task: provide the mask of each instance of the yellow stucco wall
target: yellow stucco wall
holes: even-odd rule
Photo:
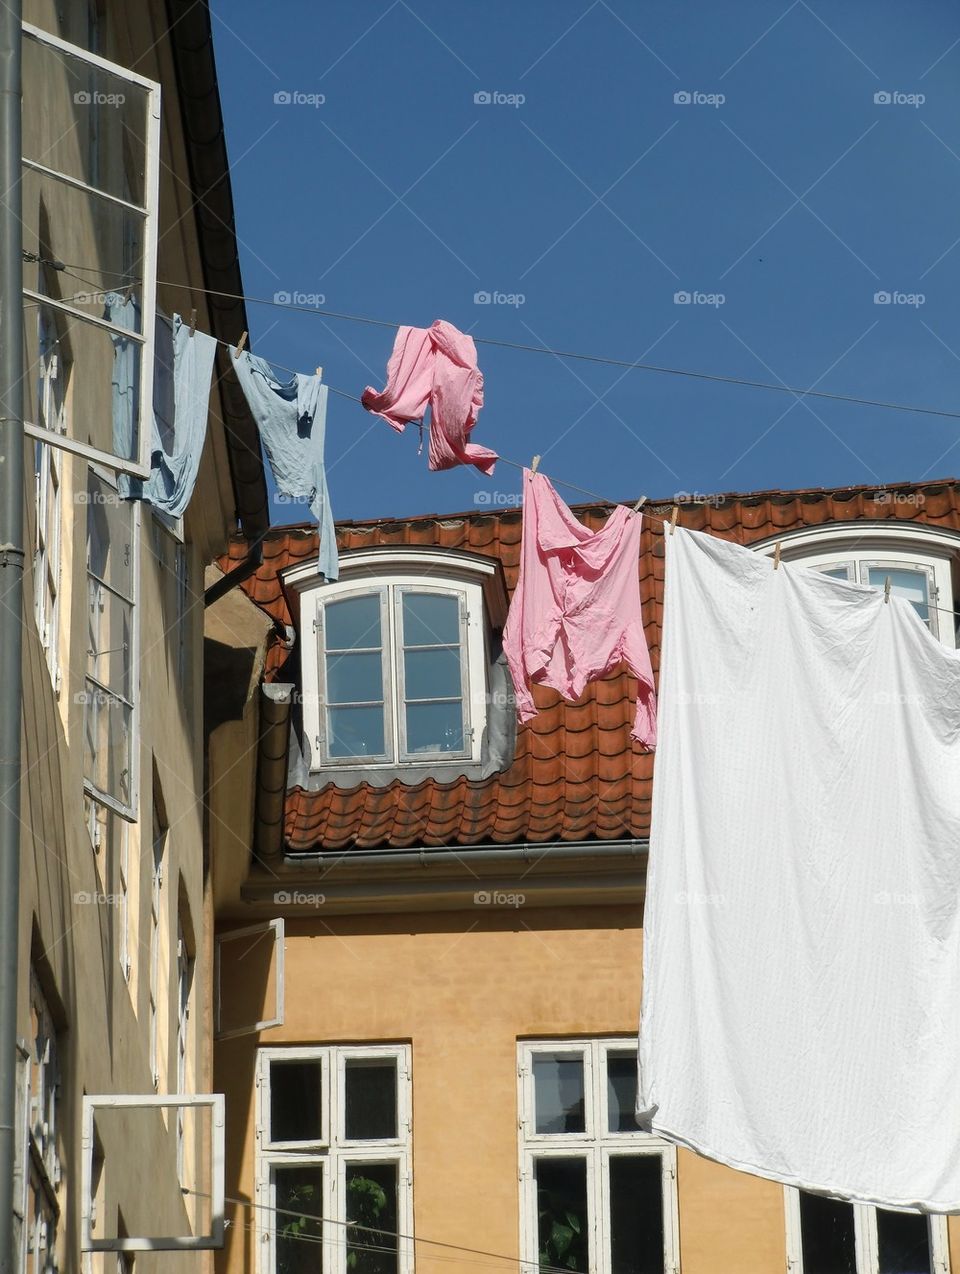
[[[521,1038],[626,1035],[636,1031],[639,1004],[641,937],[635,909],[623,907],[349,919],[287,922],[285,958],[286,1010],[284,1026],[261,1033],[260,1045],[408,1041],[412,1044],[414,1190],[415,1225],[418,1236],[515,1257],[519,1256],[517,1041]],[[683,1274],[771,1274],[785,1268],[783,1193],[779,1186],[712,1164],[681,1150],[677,1161]],[[248,1036],[218,1045],[214,1080],[227,1096],[228,1194],[253,1198],[255,1166],[253,1075],[258,1038]],[[256,1269],[252,1234],[231,1231],[217,1267],[221,1274],[251,1274]],[[422,1245],[417,1252],[417,1271],[450,1270],[449,1254]],[[249,1212],[238,1210],[237,1223],[251,1220]],[[240,981],[224,990],[240,992]]]

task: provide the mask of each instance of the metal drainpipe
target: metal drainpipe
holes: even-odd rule
[[[13,1240],[19,920],[21,723],[22,685],[21,656],[24,552],[23,539],[23,391],[21,173],[21,0],[8,0],[0,6],[0,1274],[12,1274],[16,1264]]]

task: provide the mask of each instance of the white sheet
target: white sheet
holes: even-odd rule
[[[639,1103],[656,1132],[723,1163],[769,1178],[855,1200],[941,1212],[960,1209],[960,658],[935,640],[908,602],[801,567],[783,564],[715,538],[679,528],[665,537],[667,556],[657,758],[645,917]]]

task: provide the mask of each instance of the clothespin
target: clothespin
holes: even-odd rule
[[[197,315],[197,309],[191,309],[190,322],[190,336],[195,336]]]
[[[889,604],[891,589],[891,580],[889,576],[885,578],[884,593],[884,597],[885,603]]]
[[[781,545],[778,541],[775,546],[774,555],[774,568],[775,570],[779,569],[781,556]]]
[[[535,454],[532,459],[530,468],[531,470],[531,474],[536,474],[541,458],[540,454]]]
[[[322,378],[323,370],[322,366],[317,366],[315,374],[318,378]]]
[[[241,335],[236,347],[237,354],[242,353],[246,345],[248,337],[248,333],[245,329]]]
[[[648,498],[643,494],[634,505],[631,512],[637,513],[646,502]]]
[[[670,532],[672,536],[675,532],[679,513],[679,506],[674,503],[672,510],[670,522],[671,531]]]

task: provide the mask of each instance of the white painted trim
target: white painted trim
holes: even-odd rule
[[[924,553],[933,547],[941,547],[950,552],[960,552],[960,532],[936,526],[911,522],[868,521],[864,520],[846,524],[831,523],[816,527],[805,527],[770,536],[749,546],[752,550],[771,557],[778,542],[782,544],[782,560],[786,561],[808,554],[797,551],[815,544],[829,554],[836,545],[851,542],[881,547],[887,544],[903,546],[906,541],[915,544],[918,552]]]
[[[224,1239],[225,1151],[225,1100],[223,1094],[123,1094],[84,1095],[82,1099],[81,1250],[85,1252],[111,1251],[115,1252],[175,1250],[184,1251],[222,1248]],[[205,1235],[165,1236],[130,1236],[96,1239],[92,1238],[92,1165],[95,1141],[94,1132],[95,1113],[97,1109],[143,1109],[197,1107],[211,1108],[211,1182],[210,1186],[211,1230]]]
[[[611,1266],[607,1166],[612,1155],[658,1155],[661,1160],[661,1194],[663,1210],[663,1257],[665,1274],[680,1274],[680,1250],[676,1147],[655,1135],[641,1131],[609,1132],[606,1060],[609,1053],[635,1052],[635,1042],[632,1038],[604,1037],[589,1039],[553,1039],[523,1040],[518,1043],[518,1102],[520,1206],[520,1257],[524,1274],[535,1274],[538,1270],[538,1215],[535,1165],[538,1159],[577,1156],[587,1159],[588,1223],[590,1246],[589,1268],[599,1274],[607,1274]],[[539,1053],[583,1054],[585,1133],[537,1134],[535,1128],[533,1057]]]
[[[149,92],[159,88],[156,82],[140,75],[135,72],[110,61],[79,46],[73,44],[27,21],[22,21],[23,33],[35,39],[39,43],[48,45],[66,54],[142,87]]]
[[[852,1203],[857,1259],[857,1274],[879,1274],[879,1255],[877,1239],[877,1207],[870,1205]],[[787,1267],[788,1274],[805,1274],[803,1258],[800,1201],[801,1192],[797,1187],[783,1186]],[[950,1268],[947,1217],[942,1215],[928,1215],[927,1219],[929,1227],[932,1274],[949,1274]],[[887,1209],[894,1212],[902,1209]]]
[[[285,1000],[284,967],[285,937],[284,918],[276,918],[265,922],[232,930],[216,935],[214,949],[214,1039],[225,1039],[258,1032],[284,1024]],[[255,934],[263,934],[272,929],[274,936],[274,953],[276,989],[276,1015],[272,1018],[266,1018],[248,1026],[225,1031],[220,1030],[221,1016],[221,978],[222,944],[230,940]]]
[[[331,1045],[276,1047],[259,1050],[256,1071],[258,1084],[255,1183],[255,1257],[258,1274],[274,1274],[274,1246],[276,1230],[276,1198],[272,1171],[279,1166],[322,1167],[322,1213],[333,1222],[345,1220],[346,1167],[348,1163],[389,1163],[397,1165],[397,1226],[399,1235],[412,1236],[414,1223],[412,1168],[412,1095],[411,1050],[410,1044]],[[327,1141],[325,1145],[306,1144],[275,1149],[266,1143],[264,1134],[270,1106],[269,1061],[274,1060],[322,1060],[329,1082]],[[346,1062],[354,1058],[393,1060],[396,1065],[397,1101],[397,1138],[381,1140],[347,1141],[344,1134]],[[335,1240],[321,1244],[317,1265],[318,1274],[347,1274],[345,1232],[340,1224],[331,1224]],[[414,1244],[409,1237],[397,1241],[399,1274],[414,1274]]]

